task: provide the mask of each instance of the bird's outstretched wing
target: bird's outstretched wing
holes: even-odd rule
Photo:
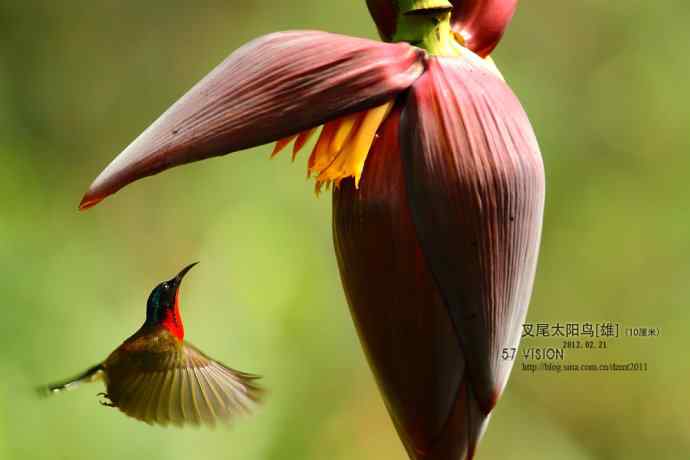
[[[262,391],[254,381],[260,377],[232,369],[209,357],[186,341],[177,353],[170,353],[156,368],[132,373],[117,382],[111,381],[108,390],[112,403],[126,414],[150,424],[168,425],[173,424],[178,426],[203,424],[214,426],[217,421],[228,421],[238,414],[250,412],[261,397]]]

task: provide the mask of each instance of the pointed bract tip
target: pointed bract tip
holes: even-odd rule
[[[90,193],[87,192],[82,199],[79,204],[78,209],[80,211],[84,211],[96,205],[104,199],[91,196],[90,197]]]

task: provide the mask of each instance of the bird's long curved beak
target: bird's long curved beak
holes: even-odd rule
[[[175,284],[175,287],[179,287],[183,278],[191,269],[192,268],[200,262],[195,262],[183,268],[177,275],[173,280]]]

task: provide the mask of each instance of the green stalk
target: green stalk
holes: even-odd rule
[[[460,44],[455,40],[451,27],[451,5],[448,1],[430,0],[423,1],[415,0],[399,0],[398,10],[397,27],[391,40],[396,42],[403,41],[424,49],[431,55],[446,56],[455,56],[459,54]]]

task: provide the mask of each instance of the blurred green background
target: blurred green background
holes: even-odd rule
[[[157,116],[236,47],[262,33],[293,28],[315,28],[374,38],[375,30],[362,1],[331,2],[311,0],[269,2],[225,1],[4,1],[0,1],[0,285],[3,303],[0,332],[0,459],[50,459],[401,459],[405,458],[358,343],[341,289],[331,242],[329,197],[315,198],[305,177],[304,156],[293,166],[286,155],[268,162],[269,146],[180,168],[137,183],[87,213],[76,212],[77,202],[94,176]],[[523,1],[494,58],[530,115],[541,144],[547,171],[547,204],[541,256],[529,322],[597,322],[611,319],[625,326],[659,327],[661,337],[612,340],[607,351],[575,352],[572,362],[647,361],[646,373],[528,373],[516,368],[479,449],[479,459],[678,459],[690,452],[690,362],[686,340],[690,315],[690,203],[689,1],[585,0],[577,2]],[[97,405],[97,385],[41,401],[33,394],[33,386],[71,375],[100,360],[143,322],[145,297],[156,283],[194,260],[202,261],[184,284],[183,310],[188,338],[210,354],[239,369],[262,374],[271,396],[258,413],[227,430],[159,429],[137,422]],[[533,339],[531,345],[557,344]]]

